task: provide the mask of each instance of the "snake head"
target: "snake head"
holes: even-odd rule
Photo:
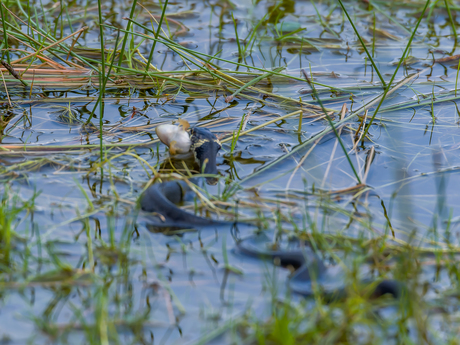
[[[190,130],[191,150],[194,154],[196,159],[198,162],[200,167],[200,171],[205,174],[211,174],[216,175],[218,172],[216,162],[217,153],[221,148],[221,144],[216,136],[212,132],[205,128],[192,127]],[[217,184],[217,178],[213,177],[206,177],[208,184]]]

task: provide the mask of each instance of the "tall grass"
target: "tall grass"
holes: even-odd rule
[[[4,45],[4,52],[6,55],[7,61],[9,65],[11,63],[9,51],[8,42],[8,36],[6,28],[6,25],[7,21],[4,14],[3,5],[3,0],[1,0],[0,3],[0,13],[2,21],[3,31],[3,38],[2,45]],[[2,53],[2,57],[3,59],[3,55]]]
[[[101,70],[99,74],[99,83],[100,87],[99,94],[100,99],[104,97],[105,93],[105,75],[106,71],[105,62],[106,64],[105,58],[104,35],[104,31],[102,15],[102,9],[101,0],[98,0],[98,8],[99,30],[100,34],[101,56]],[[104,159],[103,136],[103,126],[104,108],[104,104],[101,100],[99,103],[99,126],[100,148],[100,157],[101,163]],[[122,47],[122,56],[119,61],[121,61],[124,53],[124,49]],[[103,175],[103,168],[101,164],[101,175]],[[135,0],[133,5],[133,9],[134,8],[136,0]],[[127,36],[125,33],[125,38]],[[125,40],[122,42],[125,43]]]
[[[119,72],[122,64],[124,60],[125,54],[126,43],[128,39],[128,33],[130,32],[132,24],[129,20],[126,26],[126,32],[123,39],[119,58],[118,63],[118,67],[117,72]],[[129,16],[131,18],[133,18],[137,3],[137,0],[133,0]],[[98,0],[98,7],[102,6],[101,5],[101,0]]]
[[[11,263],[11,258],[12,252],[16,244],[14,241],[16,236],[15,231],[16,226],[19,221],[21,216],[26,217],[28,212],[33,211],[35,206],[34,201],[38,194],[35,194],[28,202],[23,202],[15,192],[13,192],[8,184],[4,184],[0,202],[0,264],[3,266],[9,266]],[[28,259],[26,255],[24,259]]]
[[[165,0],[162,11],[161,15],[156,32],[155,33],[155,39],[153,42],[152,48],[151,48],[146,67],[145,71],[146,73],[144,76],[143,81],[144,81],[150,68],[151,63],[158,39],[161,29],[162,24],[165,17],[165,14],[168,3],[169,0]],[[132,19],[132,14],[131,17]]]

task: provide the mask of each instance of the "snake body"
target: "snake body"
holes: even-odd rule
[[[146,212],[158,214],[160,222],[154,225],[167,227],[188,228],[199,226],[216,225],[224,223],[224,222],[197,216],[180,209],[177,205],[184,200],[186,193],[190,191],[190,186],[184,181],[177,180],[164,182],[154,184],[145,191],[141,197],[140,202],[141,209]],[[200,167],[200,172],[206,175],[217,175],[217,170],[216,159],[218,152],[221,148],[221,144],[217,138],[212,132],[205,128],[190,128],[191,149]],[[206,176],[205,178],[208,184],[215,184],[218,180],[213,176]],[[192,179],[191,182],[198,182],[198,179]]]
[[[244,255],[278,262],[282,266],[292,268],[293,272],[289,278],[288,285],[293,291],[305,296],[313,295],[313,288],[312,281],[322,282],[331,271],[311,248],[299,241],[293,241],[289,247],[284,249],[274,246],[272,241],[262,234],[258,234],[244,239],[236,238],[237,252]],[[179,208],[177,204],[183,201],[185,194],[191,189],[185,181],[178,180],[156,183],[147,189],[140,198],[140,205],[143,211],[157,213],[162,221],[154,226],[179,228],[186,229],[214,225],[229,224],[229,222],[216,221],[191,214]],[[189,129],[191,145],[190,149],[193,153],[208,184],[215,184],[217,180],[213,175],[217,175],[216,157],[222,145],[214,134],[207,129],[194,127]],[[392,280],[383,280],[373,287],[370,297],[378,297],[388,293],[394,297],[399,297],[402,290],[400,282]],[[323,293],[327,298],[338,298],[346,296],[346,287],[340,287]],[[363,280],[363,283],[371,283],[371,280]]]
[[[347,290],[345,286],[337,286],[337,281],[342,280],[343,272],[338,266],[334,269],[327,267],[314,251],[305,243],[297,239],[292,240],[287,247],[282,249],[263,233],[261,233],[242,239],[236,239],[237,245],[237,251],[241,254],[274,262],[283,267],[288,267],[294,271],[290,276],[288,282],[289,288],[293,291],[304,296],[312,296],[314,293],[314,287],[312,282],[316,280],[317,286],[327,286],[330,279],[335,280],[333,287],[323,289],[322,294],[325,299],[330,301],[340,299],[347,296]],[[374,284],[372,279],[362,279],[361,285],[370,285],[369,297],[376,298],[387,294],[399,299],[404,289],[403,285],[399,281],[386,279]]]

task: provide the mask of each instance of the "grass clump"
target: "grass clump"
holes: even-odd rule
[[[11,261],[12,252],[16,244],[15,241],[19,239],[15,231],[17,223],[21,221],[21,216],[24,217],[28,211],[33,210],[34,204],[34,198],[28,202],[22,202],[17,194],[13,193],[7,183],[5,184],[0,204],[0,261],[2,265],[9,266]]]

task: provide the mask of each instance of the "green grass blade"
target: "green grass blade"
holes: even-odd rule
[[[238,46],[238,50],[239,58],[244,58],[243,53],[239,40],[237,28],[237,24],[234,18],[233,12],[232,14],[232,21],[233,19],[235,33],[237,45]]]
[[[353,22],[350,17],[341,0],[338,0],[339,3],[348,19],[356,34],[371,63],[379,77],[382,83],[384,89],[385,88],[388,87],[387,86],[382,75],[381,74],[374,61],[371,54],[369,52]]]
[[[248,87],[251,86],[264,79],[267,78],[277,72],[280,72],[286,68],[284,67],[279,67],[260,76],[250,81],[244,85],[242,86],[230,96],[228,97],[229,101],[233,100],[233,98]]]
[[[154,40],[152,48],[150,52],[145,72],[148,72],[150,67],[150,65],[156,45],[161,28],[163,20],[164,20],[165,13],[168,3],[169,0],[165,0],[165,3],[163,7],[162,12],[159,23],[158,22],[158,27],[155,33],[155,40]],[[146,76],[144,76],[143,81],[144,81]],[[133,15],[129,16],[132,17],[132,16]]]
[[[1,0],[0,3],[0,13],[2,21],[3,31],[3,38],[4,38],[3,42],[5,46],[5,51],[7,59],[8,64],[11,64],[10,57],[8,46],[8,35],[6,29],[6,21],[4,17],[3,4],[3,0]]]
[[[123,40],[118,63],[118,67],[120,67],[123,61],[127,39],[128,37],[128,33],[125,33]],[[137,0],[133,0],[133,2],[130,13],[130,18],[132,18],[134,14],[135,9],[137,2]],[[130,22],[127,23],[126,31],[130,31],[132,23]],[[119,69],[117,69],[117,72],[119,72]],[[98,4],[100,1],[101,0],[98,0]]]
[[[445,5],[448,13],[449,19],[451,23],[452,28],[455,41],[457,41],[457,35],[455,25],[455,23],[452,17],[451,11],[449,5],[449,1],[447,0],[443,0],[445,1]]]
[[[245,118],[244,114],[241,119],[239,127],[237,132],[235,136],[235,132],[234,130],[231,144],[231,148],[230,151],[232,155],[233,153],[240,135]]]

